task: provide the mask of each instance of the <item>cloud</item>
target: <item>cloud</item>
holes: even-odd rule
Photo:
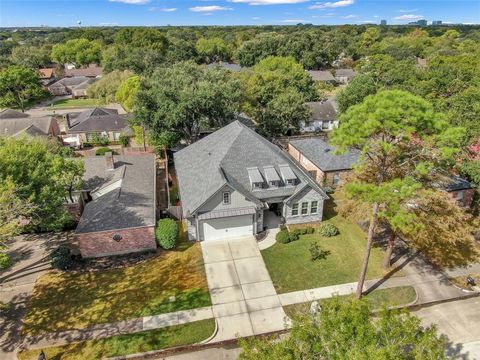
[[[343,16],[341,17],[344,19],[348,19],[357,18],[358,16],[359,15],[350,14],[349,15]]]
[[[152,0],[108,0],[111,2],[118,2],[128,4],[137,5],[141,5],[149,3]]]
[[[261,17],[252,17],[253,20],[261,20]]]
[[[221,11],[234,10],[230,7],[227,7],[215,5],[211,5],[213,6],[197,6],[189,8],[190,11],[195,12],[209,13],[211,14],[212,12]]]
[[[405,13],[414,12],[418,11],[418,9],[399,9],[401,10],[397,10],[401,13]]]
[[[359,22],[362,22],[360,23],[370,24],[374,24],[377,22],[373,20],[363,20]]]
[[[255,5],[253,6],[260,5],[268,5],[289,4],[294,4],[306,2],[311,1],[309,0],[228,0],[234,3],[246,3],[249,5]]]
[[[424,19],[424,16],[420,15],[409,14],[399,16],[395,17],[394,16],[394,20],[408,21],[414,21],[422,19]]]
[[[320,9],[335,8],[349,6],[354,4],[354,0],[339,0],[341,1],[332,2],[328,2],[322,3],[318,2],[313,5],[308,8],[310,9]]]
[[[159,10],[159,11],[166,12],[174,12],[178,9],[176,8],[162,8],[160,9]]]
[[[287,20],[282,20],[283,23],[304,23],[307,21],[303,19],[285,19]]]

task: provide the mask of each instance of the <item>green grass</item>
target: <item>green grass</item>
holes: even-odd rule
[[[372,309],[379,309],[385,306],[398,306],[407,305],[416,299],[416,292],[414,288],[410,286],[402,286],[393,288],[375,290],[364,297],[368,300],[369,304]],[[303,303],[284,306],[285,313],[291,318],[300,313],[307,313],[310,311],[311,301],[306,303]],[[328,299],[319,301],[320,304],[323,301],[328,301]],[[352,294],[347,297],[354,296]],[[348,296],[341,296],[346,297]]]
[[[356,225],[339,216],[335,215],[319,224],[315,224],[317,228],[314,234],[302,235],[299,240],[286,244],[276,244],[261,252],[277,292],[282,293],[357,281],[365,251],[366,243],[366,237],[363,231]],[[382,267],[383,251],[379,248],[372,248],[367,275],[367,279],[380,278],[387,274]],[[313,241],[318,241],[322,250],[330,251],[326,259],[311,261],[309,249],[310,245]],[[340,234],[333,237],[323,237],[319,234],[318,226],[329,221],[339,228]]]
[[[40,277],[35,286],[27,315],[24,320],[24,333],[32,335],[71,329],[81,329],[97,324],[114,322],[151,315],[208,306],[211,304],[199,243],[190,243],[183,240],[176,249],[163,252],[157,256],[144,262],[125,268],[83,273],[52,271]],[[169,298],[173,295],[177,298],[173,303]]]
[[[60,346],[43,348],[47,359],[64,360],[102,359],[108,357],[119,356],[185,345],[194,344],[206,339],[213,334],[215,327],[215,319],[209,319],[155,330],[154,330],[125,335],[120,335],[96,340],[92,340]],[[19,360],[36,360],[41,349],[21,351],[18,355]]]
[[[96,99],[83,98],[79,99],[62,99],[54,102],[52,106],[52,108],[71,108],[84,107],[88,107],[97,106],[98,104],[98,100]]]

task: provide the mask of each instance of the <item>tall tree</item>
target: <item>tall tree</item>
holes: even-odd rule
[[[314,315],[306,314],[300,315],[294,320],[292,329],[287,336],[280,339],[276,338],[255,338],[241,342],[243,352],[240,355],[239,360],[310,360],[327,359],[332,360],[355,359],[433,359],[437,360],[448,359],[445,353],[446,339],[445,335],[439,335],[435,326],[423,327],[420,320],[406,311],[392,310],[385,309],[373,316],[367,302],[352,299],[344,300],[337,297],[322,302],[321,309]]]
[[[134,75],[133,71],[125,70],[123,71],[115,70],[103,76],[97,81],[88,87],[87,91],[87,95],[92,98],[98,99],[100,103],[105,104],[115,101],[116,94],[123,81],[125,81]]]
[[[41,86],[38,73],[31,69],[20,66],[12,66],[0,72],[0,107],[17,107],[24,111],[27,103],[32,100],[42,97],[44,92]]]
[[[231,52],[228,46],[223,39],[217,37],[213,38],[202,38],[197,41],[196,46],[197,53],[202,57],[204,62],[209,63],[220,61],[226,61],[230,60]]]
[[[367,239],[367,246],[357,288],[357,298],[361,297],[375,230],[382,212],[398,199],[391,197],[396,186],[406,186],[414,179],[418,181],[431,178],[443,163],[454,156],[464,133],[464,129],[448,127],[440,114],[436,113],[428,102],[409,93],[397,90],[387,90],[368,97],[360,104],[350,107],[340,118],[340,126],[333,134],[331,142],[343,149],[351,147],[362,150],[362,156],[357,170],[357,180],[346,185],[345,188],[350,197],[358,199],[371,205],[370,222]]]
[[[77,66],[85,66],[94,63],[100,63],[102,46],[100,42],[96,41],[90,41],[81,37],[80,39],[72,39],[63,44],[57,44],[53,46],[51,54],[51,59],[60,64],[68,63],[72,63]]]
[[[134,75],[123,81],[118,88],[115,97],[116,101],[122,104],[125,110],[129,111],[129,112],[133,111],[135,97],[140,87],[141,81],[140,76]]]
[[[238,109],[240,100],[242,95],[239,82],[227,71],[223,69],[207,69],[190,62],[176,64],[169,68],[158,68],[142,85],[136,97],[135,107],[135,119],[139,125],[144,124],[149,131],[151,139],[159,145],[171,145],[182,139],[190,143],[195,142],[198,138],[202,129],[214,128],[222,126],[233,120],[235,113]]]
[[[367,74],[359,74],[344,88],[339,92],[337,96],[337,100],[340,112],[345,112],[350,106],[355,105],[362,102],[364,98],[375,93],[377,91],[377,87],[374,80],[372,76]]]

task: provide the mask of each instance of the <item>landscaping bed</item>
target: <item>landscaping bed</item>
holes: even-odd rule
[[[164,251],[157,256],[132,266],[93,272],[66,272],[55,270],[40,277],[36,283],[24,322],[23,332],[26,336],[65,330],[86,328],[96,324],[109,323],[152,315],[209,306],[211,302],[204,270],[200,244],[187,242],[182,235],[182,241],[174,250]]]
[[[206,339],[212,335],[215,329],[215,319],[208,319],[200,321],[153,330],[131,334],[121,335],[95,340],[91,340],[60,346],[49,347],[43,349],[47,359],[68,360],[100,359],[108,357],[121,356],[125,355],[169,348],[178,346],[194,344]],[[37,360],[40,352],[40,348],[35,350],[27,350],[21,351],[18,355],[18,360]]]
[[[269,248],[262,251],[262,255],[277,292],[281,293],[314,288],[357,281],[365,252],[366,244],[366,236],[359,226],[348,221],[337,214],[327,220],[315,225],[316,229],[313,234],[300,235],[298,240],[283,244],[278,243]],[[387,272],[382,268],[383,250],[375,246],[371,252],[367,275],[367,279],[382,278]],[[329,223],[334,225],[340,230],[338,235],[328,237],[320,235],[320,227]],[[316,241],[321,255],[318,260],[312,261],[310,248]],[[296,228],[312,226],[312,224],[298,226],[290,226],[290,231]]]
[[[452,283],[454,285],[462,289],[469,291],[475,291],[474,286],[467,284],[467,280],[466,282],[467,276],[465,275],[461,276],[455,277],[449,279]],[[480,274],[470,274],[469,276],[473,278],[475,282],[477,289],[480,285]]]
[[[399,287],[375,290],[364,296],[368,301],[372,309],[379,309],[385,306],[395,307],[409,304],[416,300],[416,292],[414,288],[410,286],[402,286]],[[309,312],[311,307],[311,301],[306,303],[294,304],[283,307],[286,314],[291,318],[296,315]],[[322,301],[328,301],[328,299],[318,301],[320,305]],[[349,295],[344,297],[351,297],[355,295]]]

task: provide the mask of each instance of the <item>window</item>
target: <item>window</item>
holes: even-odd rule
[[[312,201],[310,207],[310,213],[312,214],[316,214],[318,211],[318,201]]]
[[[295,179],[288,179],[287,181],[287,185],[295,185]]]
[[[456,195],[456,200],[461,201],[464,199],[464,192],[462,191],[458,191]]]
[[[258,182],[254,182],[256,183],[252,183],[252,186],[254,190],[257,189],[261,189],[263,188],[263,184]]]
[[[293,205],[292,203],[292,207],[291,214],[293,216],[298,216],[298,203],[294,203]]]
[[[223,204],[226,205],[230,204],[230,192],[223,192]]]
[[[121,133],[122,132],[113,132],[113,137],[114,141],[119,141]]]
[[[309,206],[308,202],[302,202],[301,207],[301,215],[307,215],[308,213],[308,204]]]
[[[278,185],[277,181],[270,181],[269,184],[271,187],[278,187]]]
[[[338,185],[340,182],[341,181],[340,174],[337,173],[333,175],[333,182],[332,180],[333,185]]]

